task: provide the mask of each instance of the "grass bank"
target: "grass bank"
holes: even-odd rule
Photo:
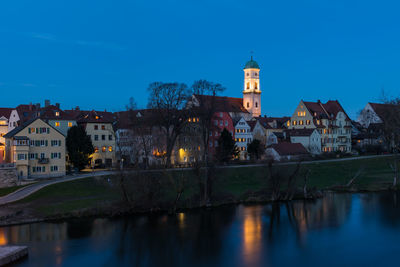
[[[117,214],[121,212],[141,212],[163,210],[195,208],[200,206],[205,187],[204,170],[174,170],[124,174],[124,188],[130,202],[128,209],[120,185],[121,177],[117,175],[105,177],[92,177],[51,185],[40,190],[26,198],[8,207],[13,210],[20,209],[22,216],[30,216],[34,218],[54,218],[58,216],[102,215]],[[393,175],[389,164],[391,157],[335,162],[323,162],[302,164],[295,179],[296,187],[303,188],[305,181],[303,177],[307,177],[307,187],[322,190],[347,184],[358,171],[363,170],[351,187],[346,189],[350,191],[374,191],[388,189],[392,183]],[[211,179],[208,188],[211,205],[255,201],[266,201],[270,199],[271,185],[270,169],[266,166],[216,168],[212,170]],[[271,173],[279,173],[281,181],[280,188],[284,191],[287,186],[286,179],[296,170],[296,165],[274,165]]]

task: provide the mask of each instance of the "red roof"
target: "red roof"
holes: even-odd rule
[[[249,113],[245,107],[244,109],[243,102],[243,98],[223,97],[219,96],[203,95],[194,95],[196,98],[200,102],[200,107],[203,106],[211,105],[212,101],[214,101],[215,111],[218,112],[226,112],[245,113]]]
[[[279,129],[286,128],[285,123],[290,120],[290,117],[256,117],[255,119],[259,121],[264,128],[269,129]],[[276,127],[273,126],[277,125],[276,126]]]
[[[307,102],[303,101],[306,107],[310,112],[313,116],[319,119],[325,119],[336,118],[338,112],[342,112],[346,115],[346,120],[350,120],[350,119],[339,102],[337,101],[339,100],[330,100],[325,103],[319,102],[321,101],[313,102]]]
[[[65,110],[66,113],[73,118],[77,120],[78,123],[95,123],[99,122],[100,123],[112,123],[115,121],[115,117],[112,112],[100,111],[90,110],[92,111],[76,110]]]
[[[40,114],[40,118],[46,120],[52,119],[65,120],[74,120],[75,118],[73,115],[65,112],[58,107],[53,105],[49,105],[49,106],[41,108],[39,111]],[[56,111],[57,113],[58,111],[58,117],[57,115]]]
[[[397,106],[393,104],[389,104],[373,103],[369,103],[369,104],[382,121],[392,112],[396,109]]]
[[[271,145],[271,149],[272,148],[280,155],[303,155],[308,154],[308,152],[304,146],[300,143],[293,143],[284,142],[280,143]]]

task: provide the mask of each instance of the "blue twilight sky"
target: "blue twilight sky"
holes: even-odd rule
[[[53,102],[61,102],[61,108],[70,108],[78,105],[82,108],[105,109],[115,111],[123,109],[132,95],[141,108],[146,106],[148,97],[146,89],[149,83],[156,81],[176,81],[190,84],[197,79],[206,79],[221,83],[227,88],[223,95],[241,97],[243,82],[243,66],[250,57],[250,51],[254,51],[254,57],[261,67],[262,113],[271,116],[291,115],[300,99],[312,101],[338,99],[353,118],[366,102],[379,100],[383,88],[389,95],[397,96],[400,88],[400,5],[399,1],[341,0],[284,0],[280,1],[260,0],[247,1],[237,0],[164,0],[157,1],[143,0],[14,0],[0,2],[0,89],[2,93],[0,107],[13,107],[20,103],[41,102],[48,98]]]

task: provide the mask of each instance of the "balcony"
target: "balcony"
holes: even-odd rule
[[[49,158],[39,158],[38,161],[39,164],[48,164],[49,162]]]

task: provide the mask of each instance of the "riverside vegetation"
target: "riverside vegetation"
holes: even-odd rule
[[[244,167],[210,167],[206,176],[204,168],[149,171],[150,172],[132,171],[99,177],[92,177],[48,186],[22,200],[2,207],[0,214],[0,223],[4,225],[18,223],[86,216],[115,216],[132,213],[153,212],[174,212],[186,209],[240,203],[278,201],[296,199],[312,199],[322,196],[324,191],[376,191],[393,189],[393,171],[390,166],[391,157],[377,157],[379,158],[359,159],[349,161],[284,164]]]

